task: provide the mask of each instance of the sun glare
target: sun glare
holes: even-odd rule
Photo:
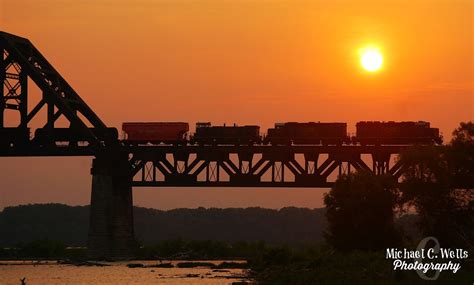
[[[383,57],[379,50],[376,48],[366,48],[361,52],[361,56],[360,60],[362,67],[366,70],[370,72],[374,72],[379,70],[382,66],[383,61]]]

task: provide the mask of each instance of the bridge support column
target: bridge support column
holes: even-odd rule
[[[91,170],[92,178],[92,187],[90,211],[90,220],[88,242],[88,256],[92,259],[112,259],[114,260],[131,258],[134,245],[133,214],[132,190],[131,183],[130,166],[126,155],[115,153],[99,154],[93,161],[93,165]]]

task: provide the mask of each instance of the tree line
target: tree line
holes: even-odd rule
[[[224,209],[208,208],[161,210],[138,207],[134,207],[135,234],[139,243],[143,245],[153,245],[162,241],[179,239],[188,240],[212,240],[228,242],[247,241],[265,241],[269,243],[287,243],[292,244],[310,242],[321,242],[326,224],[325,209],[309,209],[289,207],[277,210],[260,208],[230,208]],[[0,212],[0,247],[14,247],[37,240],[59,240],[67,246],[85,246],[87,242],[89,219],[89,206],[71,206],[59,204],[36,204],[7,207]]]

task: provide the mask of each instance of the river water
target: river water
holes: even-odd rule
[[[26,278],[26,285],[47,284],[57,285],[72,284],[187,284],[207,284],[211,285],[226,284],[249,281],[246,277],[248,271],[244,269],[212,269],[204,267],[190,268],[158,268],[154,267],[136,268],[130,268],[126,265],[131,262],[106,262],[100,263],[110,265],[108,266],[80,266],[65,264],[59,264],[54,261],[43,261],[39,263],[30,261],[0,261],[0,285],[16,285],[21,284],[20,279]],[[132,261],[135,263],[150,265],[157,264],[157,261]],[[211,262],[217,265],[223,261],[204,261]],[[183,260],[170,262],[175,265]]]

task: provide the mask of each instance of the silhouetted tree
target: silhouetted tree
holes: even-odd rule
[[[65,247],[66,246],[62,243],[63,242],[45,239],[43,240],[38,240],[28,243],[22,247],[23,255],[26,257],[35,257],[48,258],[52,258],[64,255]]]
[[[394,210],[397,204],[397,190],[395,182],[390,177],[384,176],[377,176],[369,172],[363,171],[347,175],[343,175],[339,177],[330,192],[325,195],[324,201],[327,208],[328,230],[326,234],[326,240],[337,249],[346,250],[359,249],[366,250],[379,249],[397,245],[400,240],[400,236],[395,227],[394,220]]]
[[[474,189],[474,122],[462,122],[458,128],[454,131],[450,146],[447,153],[447,158],[450,165],[450,172],[457,188],[470,189]]]
[[[402,197],[401,201],[405,207],[415,207],[420,217],[419,225],[425,235],[431,235],[437,237],[444,246],[473,246],[474,236],[474,194],[473,190],[474,180],[474,123],[462,123],[453,133],[453,138],[450,144],[442,148],[424,148],[412,149],[402,153],[400,157],[404,162],[406,167],[403,174],[403,180],[401,186]]]

